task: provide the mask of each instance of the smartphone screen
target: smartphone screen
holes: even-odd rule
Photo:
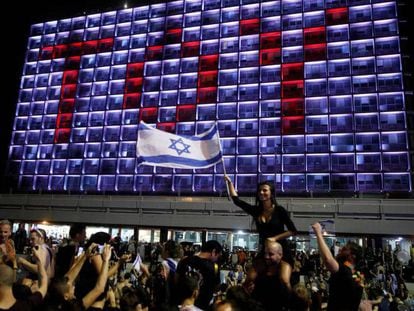
[[[102,254],[103,253],[104,245],[98,245],[99,253]]]
[[[83,247],[79,247],[78,249],[77,256],[80,256],[83,252],[84,251]]]

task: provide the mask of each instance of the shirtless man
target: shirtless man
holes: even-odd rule
[[[16,254],[13,240],[10,238],[12,233],[12,227],[11,223],[7,220],[0,220],[0,263],[5,263],[11,266],[12,268],[17,269],[16,256]]]

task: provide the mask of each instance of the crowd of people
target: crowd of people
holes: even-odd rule
[[[266,239],[262,250],[251,252],[240,249],[233,253],[217,241],[211,240],[204,243],[198,248],[188,248],[186,243],[185,256],[183,245],[173,240],[154,246],[147,258],[141,258],[137,243],[129,243],[120,248],[117,239],[104,232],[98,232],[87,238],[84,224],[73,224],[70,229],[70,239],[54,250],[49,246],[45,230],[35,228],[31,229],[24,244],[29,243],[31,251],[26,256],[16,255],[17,231],[12,235],[11,223],[2,219],[0,227],[0,310],[184,310],[258,310],[362,310],[414,310],[414,300],[409,294],[395,255],[387,256],[382,253],[377,254],[354,243],[350,242],[340,248],[335,257],[335,248],[326,245],[321,225],[317,223],[312,225],[318,244],[318,250],[314,252],[298,252],[288,256],[292,263],[285,259],[284,248],[278,241]],[[220,279],[221,270],[229,271],[224,279]]]
[[[201,247],[195,247],[172,240],[154,246],[148,255],[143,258],[134,240],[123,246],[119,236],[112,238],[107,232],[97,232],[87,238],[84,224],[72,224],[69,233],[70,239],[65,241],[56,249],[51,248],[45,231],[35,227],[27,234],[22,226],[12,235],[12,224],[6,220],[0,221],[0,310],[112,310],[195,311],[204,310],[227,311],[308,311],[368,311],[372,310],[387,311],[414,310],[414,300],[409,294],[403,278],[401,262],[395,252],[374,252],[351,241],[341,247],[336,244],[329,247],[326,242],[322,225],[316,221],[312,226],[319,249],[313,253],[292,251],[286,239],[296,234],[297,230],[284,207],[277,204],[273,184],[268,182],[259,183],[254,206],[239,198],[230,178],[225,176],[231,198],[235,204],[251,215],[259,234],[259,250],[253,253],[242,250],[232,253],[223,245],[215,240],[204,241]],[[24,256],[17,256],[25,247],[28,240],[30,244],[30,252]],[[223,280],[221,272],[224,268],[229,271]]]

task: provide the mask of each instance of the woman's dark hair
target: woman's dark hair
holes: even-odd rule
[[[275,189],[274,182],[270,181],[263,181],[258,184],[256,194],[256,206],[258,206],[262,211],[263,207],[261,202],[259,199],[259,192],[261,187],[266,185],[267,186],[269,187],[271,194],[271,198],[272,204],[276,206],[277,205],[275,193]]]
[[[111,237],[108,233],[104,232],[98,232],[94,234],[93,234],[88,241],[85,246],[85,248],[87,248],[93,243],[99,244],[100,245],[104,245],[105,243],[109,243],[111,239]]]

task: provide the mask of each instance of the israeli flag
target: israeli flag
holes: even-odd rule
[[[218,130],[216,125],[202,134],[190,137],[176,135],[163,131],[154,128],[141,121],[139,127],[137,145],[137,154],[140,164],[173,168],[184,168],[188,169],[207,168],[221,161],[222,156]]]

